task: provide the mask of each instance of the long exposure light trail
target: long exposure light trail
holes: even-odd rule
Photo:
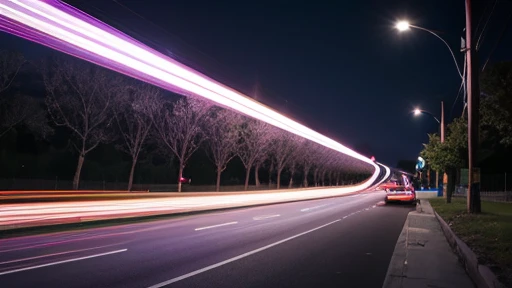
[[[175,92],[177,90],[185,94],[192,94],[201,96],[214,102],[293,133],[371,165],[375,168],[374,175],[356,188],[361,189],[369,187],[379,175],[380,168],[368,158],[363,156],[339,143],[294,121],[259,103],[246,96],[208,78],[110,27],[96,19],[70,6],[59,1],[17,0],[1,0],[0,5],[0,28],[10,33],[92,62],[105,67]]]
[[[313,199],[331,197],[350,194],[354,192],[354,186],[349,187],[325,188],[293,191],[280,193],[262,192],[247,194],[194,196],[195,193],[190,193],[191,196],[162,198],[156,199],[144,199],[89,201],[57,202],[48,202],[25,204],[5,204],[0,207],[0,231],[12,227],[20,227],[39,226],[58,221],[67,222],[76,222],[123,217],[130,217],[155,214],[170,214],[182,212],[207,210],[231,207],[236,207]]]

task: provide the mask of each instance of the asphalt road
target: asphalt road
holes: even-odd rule
[[[407,214],[414,207],[410,205],[383,205],[384,192],[368,192],[356,195],[327,199],[297,202],[192,215],[148,222],[14,238],[0,240],[0,287],[233,287],[382,287],[389,262]]]

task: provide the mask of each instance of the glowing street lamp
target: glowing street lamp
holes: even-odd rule
[[[408,21],[400,21],[396,24],[395,28],[400,31],[405,31],[410,29],[410,25]]]

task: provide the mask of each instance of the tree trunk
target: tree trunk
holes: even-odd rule
[[[289,182],[288,187],[289,188],[291,189],[293,185],[293,182],[294,170],[290,170],[290,178]]]
[[[216,186],[216,192],[219,192],[220,190],[220,185],[221,175],[222,171],[221,171],[220,167],[217,167],[217,171]]]
[[[318,169],[314,169],[313,178],[315,188],[316,187],[318,186]]]
[[[259,175],[260,164],[259,163],[255,165],[254,178],[255,176],[255,185],[257,188],[260,187]]]
[[[245,180],[244,189],[246,191],[248,190],[248,186],[250,174],[250,172],[252,164],[246,167],[246,176]]]
[[[178,192],[181,192],[182,190],[182,186],[181,179],[183,176],[183,172],[184,168],[182,164],[180,163],[178,178]]]
[[[342,173],[338,172],[336,174],[336,186],[339,186],[340,176],[340,174]]]
[[[307,188],[308,186],[308,175],[309,169],[304,169],[304,175],[303,184],[304,188]]]
[[[85,155],[82,153],[80,153],[79,157],[75,174],[73,180],[73,188],[74,190],[78,190],[79,188],[79,184],[80,180],[81,170],[83,166]]]
[[[132,164],[129,176],[128,185],[127,190],[130,191],[132,190],[133,181],[135,168],[136,166],[137,159],[135,157],[132,161]]]
[[[454,189],[455,189],[456,171],[455,169],[452,169],[446,172],[448,172],[447,195],[446,196],[446,203],[451,203],[451,201]]]
[[[269,168],[268,183],[269,189],[271,189],[272,179],[272,173],[274,169],[274,165],[272,161],[271,164]]]
[[[276,180],[277,189],[280,189],[280,185],[281,175],[282,169],[277,169],[277,182]]]

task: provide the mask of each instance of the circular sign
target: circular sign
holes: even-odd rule
[[[422,157],[418,157],[418,159],[416,165],[416,170],[419,171],[423,170],[425,167],[426,162],[425,161]]]

